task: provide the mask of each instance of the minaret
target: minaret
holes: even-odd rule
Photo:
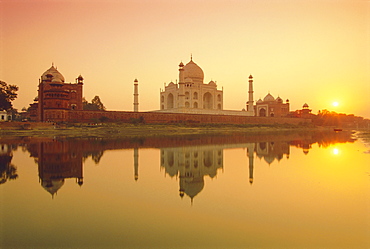
[[[184,64],[181,62],[180,61],[179,68],[179,83],[184,83],[184,68],[183,70]]]
[[[248,90],[249,97],[248,102],[247,111],[252,113],[253,115],[251,116],[254,116],[253,99],[253,92],[254,94],[253,87],[253,77],[251,74],[249,77],[249,92]]]
[[[139,155],[138,152],[138,148],[134,148],[134,178],[136,182],[138,179],[138,159]]]
[[[255,144],[251,143],[247,145],[250,145],[248,146],[247,147],[247,154],[249,161],[249,183],[251,184],[253,183],[253,179],[254,163],[254,145]]]
[[[134,108],[134,112],[138,112],[138,108],[139,104],[138,97],[139,93],[138,95],[138,81],[136,78],[134,81],[134,104],[133,102]]]
[[[178,104],[177,108],[183,108],[185,105],[185,88],[184,90],[185,85],[184,74],[184,70],[183,68],[184,66],[182,62],[179,65],[179,81],[178,86],[179,84]]]
[[[76,77],[76,82],[79,84],[83,84],[84,77],[83,79],[82,75],[79,75],[77,79]]]

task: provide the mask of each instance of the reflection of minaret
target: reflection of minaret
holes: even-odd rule
[[[133,102],[134,108],[134,112],[138,112],[138,108],[139,104],[138,97],[139,93],[138,92],[138,81],[136,78],[134,81],[134,104]]]
[[[139,158],[138,152],[138,148],[134,148],[134,177],[136,182],[138,179],[138,156]]]
[[[247,148],[247,152],[248,154],[247,153],[249,160],[249,181],[251,185],[253,182],[253,178],[254,162],[254,144],[248,144]]]

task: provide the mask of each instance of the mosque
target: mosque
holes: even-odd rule
[[[140,112],[140,115],[147,120],[152,119],[148,122],[171,122],[182,119],[182,116],[172,117],[176,114],[206,114],[215,116],[221,121],[211,121],[214,122],[223,122],[240,123],[241,121],[236,117],[267,117],[284,118],[288,116],[289,112],[289,99],[284,103],[280,97],[274,98],[269,92],[263,100],[259,99],[254,106],[253,76],[251,74],[248,79],[248,99],[245,104],[240,110],[225,110],[223,100],[223,89],[218,89],[216,82],[211,80],[210,82],[204,84],[204,73],[201,67],[196,64],[191,57],[190,61],[185,65],[181,62],[179,65],[179,79],[175,83],[171,82],[164,85],[164,89],[160,89],[160,109],[148,112]],[[34,103],[30,105],[29,112],[30,120],[60,122],[68,121],[83,122],[105,116],[111,120],[130,120],[132,115],[139,112],[139,102],[138,79],[134,81],[134,94],[133,112],[123,112],[101,111],[101,113],[83,110],[83,78],[80,74],[76,79],[76,83],[66,83],[62,74],[53,66],[44,72],[41,76],[38,87],[38,95]],[[243,123],[253,122],[244,118]],[[199,122],[204,122],[198,115]],[[172,114],[172,116],[166,115],[164,113]],[[284,123],[289,122],[284,119]],[[231,116],[227,118],[223,116]]]
[[[39,80],[38,91],[38,95],[35,99],[35,103],[30,105],[30,116],[32,120],[41,121],[66,121],[69,115],[69,111],[75,110],[78,111],[83,111],[83,106],[82,102],[83,98],[83,78],[80,74],[76,79],[76,83],[66,83],[63,75],[62,75],[53,64],[49,69],[44,72]]]

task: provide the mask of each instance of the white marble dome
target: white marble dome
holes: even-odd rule
[[[203,70],[195,63],[192,60],[183,67],[184,71],[184,78],[190,78],[195,82],[203,83],[204,75]]]
[[[64,83],[65,80],[63,75],[53,66],[50,68],[42,74],[41,78],[42,80],[46,80],[48,79],[47,75],[51,75],[52,76],[51,80],[53,81],[51,82],[60,82]]]

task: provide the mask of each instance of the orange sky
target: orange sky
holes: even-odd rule
[[[323,109],[370,117],[369,95],[370,91],[369,71],[370,3],[364,0],[258,0],[121,0],[57,0],[51,1],[1,0],[0,8],[0,80],[20,86],[19,95],[13,106],[20,109],[29,105],[37,94],[38,78],[54,63],[68,82],[74,82],[79,73],[85,77],[84,95],[89,101],[98,94],[108,110],[133,110],[133,82],[136,77],[139,81],[139,107],[141,111],[159,109],[159,90],[166,83],[178,80],[178,64],[182,61],[186,64],[193,53],[193,59],[204,71],[206,84],[211,80],[216,81],[219,89],[224,88],[224,109],[241,110],[247,101],[248,79],[249,73],[254,76],[255,101],[264,97],[269,91],[273,96],[291,100],[291,110],[300,109],[306,101],[315,113]],[[334,101],[340,102],[338,107],[331,106]]]

